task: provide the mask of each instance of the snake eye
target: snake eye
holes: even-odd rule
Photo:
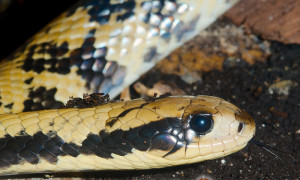
[[[214,124],[212,116],[209,114],[202,114],[200,115],[191,115],[190,120],[190,126],[197,134],[202,135],[209,133],[212,129]]]

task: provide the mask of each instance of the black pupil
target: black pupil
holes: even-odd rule
[[[202,114],[204,115],[191,115],[190,126],[197,134],[201,134],[201,135],[209,133],[212,129],[213,125],[213,120],[211,115],[207,114]]]

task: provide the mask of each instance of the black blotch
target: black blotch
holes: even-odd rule
[[[57,70],[56,72],[60,74],[69,74],[70,72],[70,65],[71,67],[70,62],[71,61],[67,58],[62,58],[64,59],[60,59],[57,64],[56,68]]]
[[[32,164],[36,164],[40,161],[39,160],[38,156],[31,151],[27,149],[23,149],[19,152],[19,156],[23,158],[28,162]]]
[[[35,111],[44,109],[42,103],[38,102],[37,103],[33,103],[33,105],[31,107],[32,110]]]
[[[28,97],[30,99],[25,100],[23,104],[24,104],[24,110],[22,111],[31,111],[36,110],[51,109],[58,108],[64,105],[63,104],[63,103],[55,100],[55,95],[58,89],[54,88],[48,90],[44,87],[41,86],[34,90],[32,89],[30,89]]]
[[[92,70],[92,68],[95,62],[95,59],[94,58],[91,58],[83,60],[82,65],[83,67],[80,68],[85,71],[86,70],[91,70],[91,72],[95,72]]]
[[[34,153],[37,154],[40,152],[43,147],[42,145],[32,139],[30,140],[26,143],[26,148],[27,148]]]
[[[65,58],[59,58],[66,54],[69,50],[68,46],[68,42],[64,42],[59,46],[56,44],[52,42],[47,42],[36,45],[33,45],[27,49],[29,51],[26,55],[25,59],[23,60],[23,64],[21,67],[23,70],[27,72],[32,70],[33,71],[39,73],[44,72],[42,71],[47,71],[60,74],[68,74],[70,71],[70,69],[73,64],[70,64],[70,60]],[[42,58],[36,59],[32,58],[34,54],[38,54],[42,56],[48,55],[51,57],[48,59]],[[30,83],[29,80],[28,83]]]
[[[100,86],[104,79],[104,75],[103,75],[102,71],[106,63],[106,59],[104,58],[106,54],[106,51],[101,54],[102,58],[96,57],[95,59],[94,54],[96,50],[94,46],[95,39],[94,34],[96,30],[92,28],[89,32],[81,46],[81,47],[78,48],[73,50],[70,54],[70,58],[69,60],[71,65],[75,65],[79,68],[78,69],[76,73],[82,77],[86,83],[85,86],[88,90],[90,90],[94,92],[99,92],[99,90]],[[102,49],[104,49],[102,47],[97,50]],[[94,65],[98,65],[96,66],[94,68]],[[93,89],[90,88],[93,87]]]
[[[46,150],[55,156],[61,155],[63,153],[60,148],[60,147],[55,144],[52,140],[47,141],[44,145],[44,149]]]
[[[112,156],[108,153],[103,152],[103,147],[102,149],[101,144],[102,144],[100,136],[94,134],[90,134],[83,142],[81,147],[80,148],[80,152],[83,152],[85,154],[95,154],[100,157],[105,158],[112,158]]]
[[[12,109],[12,107],[14,103],[11,103],[4,106],[5,107],[9,109]]]
[[[28,136],[20,136],[17,138],[11,138],[7,141],[6,145],[6,149],[7,148],[14,152],[14,153],[18,153],[19,150],[23,148],[24,148],[25,144],[23,143],[25,143],[31,138]]]
[[[88,48],[93,48],[93,45],[95,41],[95,37],[89,37],[85,39],[83,45],[81,46],[83,49],[83,51],[89,51]],[[95,30],[94,29],[89,32],[91,35],[94,35]]]
[[[118,115],[118,119],[120,117],[124,117],[125,116],[131,111],[135,109],[140,109],[137,107],[133,107],[135,108],[131,108],[124,111],[120,114]]]
[[[127,130],[118,129],[110,133],[105,130],[100,131],[99,134],[89,134],[85,140],[83,141],[81,147],[73,143],[67,143],[61,138],[53,132],[44,135],[42,132],[38,132],[32,136],[28,135],[17,136],[13,138],[8,135],[3,138],[0,138],[0,167],[5,167],[25,161],[33,164],[38,162],[40,158],[44,159],[50,163],[55,164],[57,161],[59,156],[71,156],[76,157],[80,154],[89,155],[96,155],[100,157],[108,159],[112,158],[112,153],[122,156],[132,152],[133,147],[134,148],[141,151],[155,150],[156,149],[168,151],[168,154],[174,153],[184,145],[183,141],[175,135],[174,136],[164,132],[171,128],[176,129],[172,125],[178,125],[175,119],[170,118],[161,120]],[[165,127],[167,123],[171,127]],[[161,127],[158,126],[161,122]]]
[[[56,164],[56,163],[58,160],[57,156],[56,156],[44,149],[42,149],[39,153],[39,155],[50,163],[52,164]]]
[[[113,3],[115,4],[110,4],[110,1],[98,1],[92,0],[89,4],[88,2],[88,6],[86,5],[85,7],[92,5],[92,7],[88,12],[88,13],[90,16],[90,20],[91,22],[94,21],[100,24],[100,25],[107,24],[110,19],[110,16],[115,13],[117,12],[121,14],[119,16],[118,14],[117,20],[123,20],[123,21],[130,17],[134,12],[135,3],[133,0],[125,2],[119,3],[120,4]],[[109,12],[108,14],[102,13],[106,11],[110,11]],[[124,14],[123,12],[124,10]]]
[[[45,69],[44,65],[46,60],[44,59],[40,59],[42,58],[34,60],[33,59],[32,70],[35,72],[40,73],[44,71]]]
[[[122,135],[122,139],[124,139],[130,142],[131,146],[141,151],[145,151],[149,149],[150,145],[150,141],[147,139],[142,138],[138,136],[138,131],[139,131],[141,127],[137,127],[139,128],[129,129],[129,131],[124,131]]]
[[[27,58],[24,62],[22,68],[23,70],[27,72],[31,70],[32,70],[33,61],[35,61],[31,58]]]
[[[157,51],[156,47],[151,47],[149,51],[149,52],[144,55],[144,61],[147,62],[152,62],[153,61],[155,56],[157,55]]]
[[[169,155],[174,153],[180,149],[184,147],[186,147],[186,142],[182,141],[178,141],[173,149],[163,156],[164,157],[168,156]]]
[[[157,149],[164,151],[169,151],[173,149],[177,143],[177,139],[176,137],[169,134],[158,134],[152,138],[151,141],[151,145],[150,150]]]
[[[181,127],[182,124],[180,119],[175,117],[173,118],[166,118],[166,119],[171,126],[174,127],[179,127],[177,128]]]
[[[134,15],[134,13],[132,12],[127,12],[122,15],[118,15],[117,17],[117,21],[123,21]]]
[[[106,122],[106,126],[112,127],[118,120],[117,118],[112,118],[114,119],[110,119],[110,120]]]
[[[68,41],[67,43],[66,41],[62,43],[61,46],[58,47],[58,50],[56,56],[60,56],[58,57],[62,56],[68,52]]]
[[[51,138],[51,142],[52,140],[54,144],[55,143],[56,146],[60,147],[66,142],[62,141],[64,140],[59,137],[54,135],[55,136]]]
[[[26,84],[30,84],[32,82],[33,78],[32,76],[31,78],[29,78],[24,81]]]
[[[80,66],[82,62],[81,53],[82,55],[82,49],[78,48],[74,50],[70,53],[70,63],[75,65]]]
[[[146,105],[150,104],[148,102],[146,103],[141,104],[139,108],[141,109],[142,108]]]
[[[125,154],[130,153],[131,153],[132,147],[131,147],[129,142],[123,139],[122,140],[123,131],[119,129],[117,130],[116,130],[110,133],[110,136],[112,139],[117,145],[119,150]]]
[[[153,122],[150,124],[148,125],[155,129],[159,131],[160,132],[170,133],[172,130],[172,125],[171,127],[167,119],[163,119],[163,120]]]
[[[33,138],[34,140],[35,141],[41,145],[43,146],[43,145],[51,138],[41,132],[37,132],[39,133],[34,134]]]
[[[102,137],[102,142],[103,146],[101,146],[103,151],[108,154],[112,153],[122,156],[126,155],[127,154],[120,151],[119,150],[117,145],[115,141],[108,135],[109,136],[107,136],[103,138]]]
[[[117,16],[117,21],[123,21],[127,19],[133,15],[134,15],[133,8],[134,10],[135,5],[136,5],[134,1],[129,1],[127,2],[126,2],[122,4],[122,8],[125,9],[126,12],[124,14],[120,15]]]
[[[101,140],[99,136],[91,134],[92,135],[88,135],[88,136],[82,143],[82,147],[81,145],[80,152],[81,152],[85,154],[94,154],[92,153],[96,152],[97,148],[97,144],[101,142]]]
[[[143,138],[149,139],[151,138],[159,132],[153,128],[152,127],[148,125],[144,125],[138,132],[138,136],[142,137]]]
[[[77,145],[70,143],[72,144],[68,144],[66,143],[62,145],[62,150],[67,154],[74,157],[77,157],[79,154]]]
[[[5,149],[1,149],[0,152],[0,160],[2,160],[6,161],[10,164],[14,164],[14,165],[19,163],[20,159],[21,160],[17,154],[9,149],[10,148],[3,148]]]
[[[49,68],[47,68],[48,71],[54,73],[58,72],[57,66],[58,62],[59,61],[55,58],[50,58],[52,59],[49,59],[45,62]]]

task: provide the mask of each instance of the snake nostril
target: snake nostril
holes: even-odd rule
[[[240,122],[238,128],[238,133],[240,133],[244,127],[244,123],[242,122]]]

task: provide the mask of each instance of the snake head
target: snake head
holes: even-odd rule
[[[149,148],[144,149],[144,155],[148,158],[153,159],[156,163],[159,162],[160,166],[166,166],[170,161],[174,164],[183,164],[197,162],[220,157],[233,153],[243,148],[253,136],[255,132],[255,124],[251,116],[234,105],[220,98],[208,96],[187,96],[183,97],[169,97],[157,100],[143,106],[143,110],[138,111],[148,112],[148,118],[154,117],[157,119],[151,120],[142,126],[137,133],[139,138],[146,138],[149,143]],[[139,149],[138,144],[135,148]]]

